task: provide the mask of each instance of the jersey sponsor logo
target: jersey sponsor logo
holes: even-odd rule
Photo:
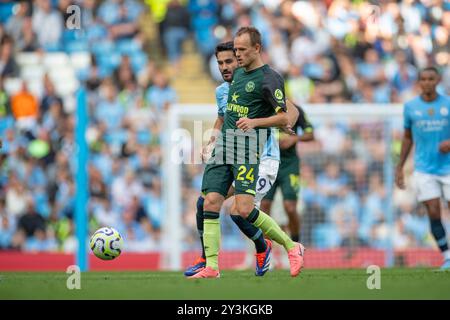
[[[438,119],[440,120],[435,119],[437,120],[420,120],[416,121],[416,127],[420,130],[424,132],[442,131],[444,128],[448,126],[448,120],[446,119]]]
[[[234,112],[238,113],[238,117],[246,117],[248,116],[249,108],[247,107],[232,103],[228,103],[227,106],[227,111]]]
[[[253,91],[254,91],[255,87],[255,83],[253,81],[249,81],[249,83],[248,81],[245,87],[245,91],[249,93]]]
[[[283,96],[283,92],[279,89],[276,89],[274,93],[275,98],[278,100],[282,100],[284,95]]]
[[[448,109],[445,107],[441,107],[440,112],[441,115],[443,116],[447,116],[449,113]]]
[[[235,103],[239,102],[236,100],[240,97],[239,96],[235,91],[231,97],[233,102]]]

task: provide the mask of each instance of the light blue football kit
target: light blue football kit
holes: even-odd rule
[[[422,173],[444,176],[450,174],[450,153],[441,153],[439,150],[439,144],[445,140],[450,139],[450,99],[439,94],[434,101],[428,102],[424,101],[420,96],[406,103],[404,109],[404,128],[411,130],[415,148],[414,156],[415,170]]]

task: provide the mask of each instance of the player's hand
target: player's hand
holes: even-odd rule
[[[206,162],[211,158],[212,152],[214,148],[215,144],[214,142],[211,142],[202,148],[201,157],[202,161],[205,162]]]
[[[441,142],[439,146],[439,151],[442,153],[446,153],[450,152],[450,140],[446,140],[446,141]]]
[[[289,124],[283,127],[281,127],[281,130],[285,133],[291,135],[296,135],[296,134],[292,129],[292,128]]]
[[[240,118],[236,123],[237,127],[245,132],[249,130],[253,129],[256,127],[253,119],[248,119],[250,118],[242,117],[244,118]]]
[[[401,190],[405,189],[406,186],[405,185],[404,178],[403,169],[399,167],[397,167],[395,173],[395,182],[398,188],[403,189]]]

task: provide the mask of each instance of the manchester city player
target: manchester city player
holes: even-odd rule
[[[441,220],[441,196],[443,196],[450,208],[450,99],[437,93],[436,88],[440,80],[440,76],[436,68],[429,67],[420,71],[418,83],[422,92],[420,96],[406,103],[404,109],[404,136],[402,142],[400,159],[396,169],[395,180],[397,185],[401,190],[405,188],[403,168],[411,149],[415,144],[414,159],[414,172],[413,176],[417,191],[418,200],[425,205],[430,220],[431,232],[444,258],[444,262],[440,269],[450,270],[450,252],[445,230]]]

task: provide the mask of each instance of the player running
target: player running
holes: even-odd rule
[[[214,124],[214,130],[220,130],[223,123],[223,119],[227,105],[229,85],[232,79],[234,70],[238,67],[237,60],[234,54],[233,42],[219,44],[216,48],[216,57],[220,71],[225,82],[216,88],[216,100],[218,108],[218,116]],[[255,205],[259,207],[260,202],[270,187],[275,181],[278,170],[280,158],[280,154],[277,140],[274,133],[266,143],[261,159],[255,199]],[[256,267],[255,274],[262,277],[268,269],[270,263],[271,241],[264,238],[262,231],[237,214],[231,214],[231,218],[245,235],[254,242],[256,253]],[[187,268],[184,274],[187,276],[192,276],[205,268],[206,264],[206,260],[205,251],[203,245],[203,209],[204,197],[200,196],[197,202],[197,212],[196,217],[197,227],[202,245],[202,255],[195,261],[193,265]],[[213,145],[217,137],[213,133],[207,146]],[[206,147],[203,152],[202,158],[209,158],[207,155],[209,147]],[[232,196],[234,192],[234,188],[230,188],[227,196]],[[292,112],[291,122],[293,122],[297,114]],[[288,109],[295,112],[293,105]]]
[[[395,179],[397,186],[401,189],[405,189],[403,167],[412,148],[415,143],[414,160],[415,170],[413,174],[418,200],[425,205],[430,220],[431,232],[444,258],[444,262],[440,269],[445,270],[450,270],[450,252],[445,230],[441,220],[441,210],[440,203],[442,194],[450,209],[450,99],[437,93],[436,88],[440,80],[440,75],[435,67],[429,67],[420,71],[418,82],[422,92],[420,96],[406,103],[404,109],[404,135],[402,141],[400,158],[395,173]]]
[[[258,30],[252,27],[243,27],[238,31],[234,40],[234,47],[240,68],[236,69],[230,85],[226,111],[221,133],[217,139],[213,154],[205,169],[202,186],[202,191],[205,195],[204,208],[204,225],[203,238],[206,261],[206,267],[190,278],[215,278],[220,276],[218,265],[218,256],[220,244],[220,235],[219,212],[232,183],[235,182],[235,208],[237,213],[258,228],[269,238],[284,246],[288,253],[291,276],[297,276],[303,266],[303,245],[293,242],[272,218],[255,207],[254,202],[259,165],[259,145],[263,145],[259,138],[265,134],[270,137],[270,127],[282,127],[287,125],[286,108],[284,93],[284,81],[280,75],[262,62],[261,53],[261,36]]]

